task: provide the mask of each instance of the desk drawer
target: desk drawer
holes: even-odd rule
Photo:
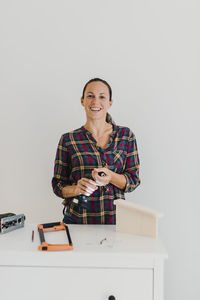
[[[19,299],[23,300],[32,299],[49,299],[51,300],[62,299],[79,300],[77,299],[90,300],[107,300],[110,295],[114,295],[116,300],[153,300],[153,269],[132,269],[88,268],[42,267],[16,267],[10,266],[8,267],[0,267],[0,281],[3,288],[1,291],[1,299],[14,300],[18,294]]]

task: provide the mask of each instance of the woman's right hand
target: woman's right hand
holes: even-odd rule
[[[94,191],[98,189],[97,183],[94,181],[90,179],[86,178],[85,179],[84,177],[79,180],[78,181],[76,186],[75,187],[75,192],[77,195],[81,195],[81,194],[86,196],[90,196]]]

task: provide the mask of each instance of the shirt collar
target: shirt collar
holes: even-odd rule
[[[81,128],[81,131],[82,129],[84,133],[88,135],[87,136],[91,137],[92,136],[91,132],[84,127],[84,124]],[[113,124],[112,123],[113,129],[113,130],[110,135],[111,137],[115,137],[114,136],[117,130],[117,125]]]
[[[89,139],[94,143],[96,144],[96,141],[93,136],[91,132],[84,127],[84,124],[81,128],[81,129],[85,134],[88,138]],[[113,129],[113,130],[111,134],[110,135],[110,140],[108,144],[108,148],[109,147],[113,140],[116,134],[117,130],[117,125],[113,124],[112,123]]]

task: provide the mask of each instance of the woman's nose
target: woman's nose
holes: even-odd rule
[[[93,103],[98,103],[99,101],[100,100],[96,97],[93,97],[92,102]]]

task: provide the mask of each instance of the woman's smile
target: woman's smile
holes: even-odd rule
[[[101,109],[102,108],[96,107],[90,107],[90,110],[93,112],[99,112]]]

